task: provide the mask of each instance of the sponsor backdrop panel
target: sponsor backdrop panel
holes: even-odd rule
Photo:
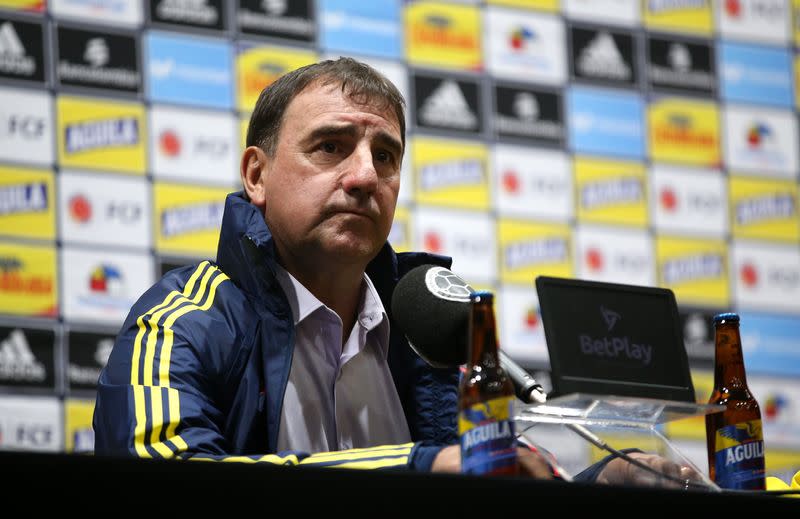
[[[475,6],[448,4],[443,2],[432,2],[422,1],[406,4],[404,12],[406,57],[411,64],[428,67],[479,71],[483,68],[481,15],[479,8]]]
[[[0,396],[0,450],[51,452],[59,452],[63,450],[63,405],[59,399],[10,396]]]
[[[193,255],[215,258],[224,207],[225,197],[230,189],[198,187],[186,184],[156,183],[154,190],[153,217],[156,249],[160,252],[181,255]]]
[[[0,164],[0,235],[51,240],[55,239],[55,206],[54,181],[52,171],[5,167]]]
[[[748,364],[780,433],[768,433],[768,463],[782,471],[800,454],[800,444],[783,441],[795,434],[793,402],[779,391],[800,381],[798,350],[800,244],[798,127],[798,0],[520,0],[412,1],[112,0],[0,0],[0,319],[0,371],[3,393],[67,397],[56,429],[23,427],[17,447],[91,451],[90,408],[74,398],[92,400],[97,373],[105,362],[114,335],[132,300],[164,270],[214,257],[225,194],[239,188],[239,161],[249,115],[262,89],[284,73],[322,58],[352,55],[384,72],[407,99],[407,139],[398,208],[389,239],[398,250],[422,249],[455,256],[454,269],[476,286],[495,289],[502,346],[532,368],[546,368],[547,359],[533,280],[537,273],[669,287],[677,294],[685,344],[694,368],[709,369],[713,356],[713,314],[740,310]],[[702,454],[702,433],[681,440]]]
[[[64,403],[64,447],[66,452],[71,453],[92,453],[94,450],[94,431],[92,426],[92,422],[94,410],[94,400],[66,399]]]
[[[237,50],[236,61],[237,97],[236,106],[242,112],[251,112],[262,90],[284,74],[295,69],[317,61],[317,55],[309,50],[251,43],[239,43]]]
[[[421,204],[428,204],[475,209],[488,209],[490,201],[488,151],[486,145],[477,142],[448,140],[424,137],[415,137],[413,143],[414,192],[416,200]]]
[[[55,334],[53,329],[37,329],[18,327],[0,326],[0,386],[12,386],[16,388],[33,388],[50,392],[55,392],[56,376],[56,357]]]
[[[107,175],[97,172],[82,172],[70,170],[62,170],[58,178],[58,195],[60,236],[65,244],[89,244],[122,246],[148,250],[151,246],[151,234],[150,187],[145,178],[129,178]]]
[[[154,265],[150,254],[129,252],[123,253],[103,251],[66,246],[61,251],[61,271],[70,274],[63,277],[62,285],[64,310],[62,315],[68,321],[120,326],[128,313],[131,306],[154,281]]]
[[[563,224],[539,223],[506,219],[500,219],[497,228],[501,282],[523,284],[532,282],[537,275],[547,275],[561,277],[571,277],[573,272],[572,263],[571,234],[569,226]]]
[[[654,164],[648,174],[650,178],[649,205],[652,223],[658,233],[670,233],[686,235],[707,235],[725,239],[729,229],[727,181],[720,170],[708,169],[687,168],[664,164]]]
[[[0,87],[0,160],[25,163],[47,167],[54,163],[53,122],[53,98],[47,91],[40,92]],[[4,59],[0,53],[0,60]]]
[[[145,109],[143,104],[113,101],[107,99],[64,96],[58,96],[56,103],[57,107],[58,162],[62,166],[80,168],[88,168],[143,175],[146,168],[146,148],[147,136],[145,116]]]
[[[0,241],[0,313],[18,316],[56,318],[58,313],[58,272],[56,268],[57,249],[53,246],[26,245],[8,241]]]
[[[221,112],[180,109],[164,106],[154,105],[149,112],[150,135],[149,146],[152,174],[157,178],[170,178],[186,182],[219,184],[233,187],[239,181],[238,168],[239,150],[237,120],[230,112]]]

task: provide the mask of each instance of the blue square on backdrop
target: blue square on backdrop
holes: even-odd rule
[[[794,106],[792,80],[793,72],[791,56],[787,49],[727,42],[722,42],[719,47],[721,96],[724,100],[754,103],[776,106],[789,107]]]
[[[150,32],[145,39],[145,71],[148,97],[151,101],[184,104],[225,109],[233,108],[233,76],[232,55],[230,45],[222,40],[215,41],[207,38],[186,37]]]
[[[325,51],[333,51],[349,54],[371,55],[380,57],[400,59],[402,55],[402,39],[399,0],[377,0],[353,2],[349,0],[323,0],[320,5],[320,36],[321,44]]]
[[[587,88],[576,87],[569,90],[567,94],[567,110],[570,148],[577,153],[612,155],[628,158],[643,159],[645,146],[643,119],[643,101],[639,94]]]

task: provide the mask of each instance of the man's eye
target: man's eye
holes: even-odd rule
[[[383,151],[378,151],[376,154],[376,159],[381,162],[391,162],[392,158],[391,154],[387,152]]]
[[[336,144],[331,142],[326,142],[321,145],[321,149],[327,153],[335,153],[338,149]]]

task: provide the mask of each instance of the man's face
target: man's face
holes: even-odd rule
[[[312,83],[292,100],[285,111],[278,141],[273,156],[268,158],[261,174],[265,196],[265,219],[276,241],[279,253],[285,262],[336,262],[366,266],[384,244],[391,227],[399,188],[402,151],[400,127],[393,110],[380,104],[359,104],[350,99],[337,83],[323,86]]]

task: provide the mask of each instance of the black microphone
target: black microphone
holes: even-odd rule
[[[470,313],[469,296],[475,290],[461,278],[448,269],[434,265],[423,265],[413,269],[398,282],[392,297],[392,312],[395,323],[405,335],[414,351],[430,365],[436,367],[455,367],[466,363],[468,356],[467,334]],[[546,396],[540,385],[521,367],[502,351],[498,350],[500,363],[513,382],[517,397],[527,403],[545,403]]]

